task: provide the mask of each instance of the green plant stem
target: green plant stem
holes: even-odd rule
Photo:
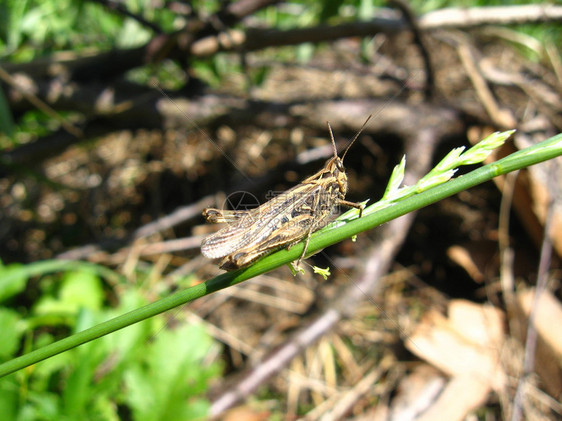
[[[471,172],[422,193],[409,197],[370,215],[352,221],[338,228],[311,236],[308,248],[308,253],[314,253],[328,246],[387,222],[398,217],[431,204],[489,180],[494,177],[527,167],[562,155],[562,133],[529,148],[517,152],[494,163],[486,165]],[[248,268],[219,275],[203,283],[171,295],[163,299],[100,324],[14,359],[0,365],[0,378],[23,368],[70,349],[181,305],[208,294],[236,284],[298,259],[303,250],[304,244],[300,243],[288,250],[281,250],[264,258]]]

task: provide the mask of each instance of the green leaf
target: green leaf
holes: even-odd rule
[[[0,414],[2,414],[2,418],[8,420],[14,420],[19,419],[17,416],[19,399],[18,386],[14,376],[10,376],[0,380]]]
[[[0,308],[0,359],[3,360],[15,354],[18,349],[22,332],[17,327],[17,323],[22,319],[17,312],[4,308]]]
[[[117,47],[124,49],[137,47],[149,41],[152,35],[151,31],[147,30],[136,21],[130,19],[126,19],[124,23],[117,39]]]
[[[28,277],[26,276],[24,266],[20,264],[12,264],[5,266],[0,260],[0,303],[18,294],[24,290],[26,286]]]
[[[125,382],[127,386],[127,401],[133,409],[135,419],[153,421],[159,420],[176,419],[188,420],[200,417],[204,418],[208,410],[208,404],[198,397],[206,391],[208,381],[210,377],[216,374],[217,366],[204,367],[203,360],[207,356],[212,345],[212,339],[200,325],[186,325],[174,331],[163,331],[157,336],[153,346],[144,353],[144,361],[138,366],[128,370],[125,376]]]
[[[56,297],[45,295],[40,299],[34,309],[34,313],[39,316],[43,316],[44,323],[51,324],[61,323],[65,324],[69,323],[68,316],[75,316],[81,308],[86,308],[94,310],[100,309],[103,301],[103,291],[101,282],[97,275],[87,269],[83,270],[67,272],[63,276],[61,287],[59,293]],[[50,316],[55,318],[49,323],[45,316]]]
[[[60,300],[70,306],[77,308],[83,307],[91,309],[100,309],[103,301],[103,291],[101,282],[98,276],[91,271],[85,270],[68,272],[63,276],[63,282],[60,294]]]
[[[401,162],[397,165],[394,168],[389,181],[387,185],[386,189],[383,195],[383,199],[391,199],[396,192],[397,192],[403,181],[405,173],[406,157],[407,156],[403,156]]]

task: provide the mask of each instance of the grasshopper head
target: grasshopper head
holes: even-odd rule
[[[347,191],[347,177],[343,163],[343,160],[337,156],[335,156],[329,161],[327,166],[329,169],[332,175],[338,183],[339,189],[342,195],[345,196]]]

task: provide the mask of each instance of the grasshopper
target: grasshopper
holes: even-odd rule
[[[218,267],[227,270],[236,270],[246,267],[261,257],[283,247],[291,247],[305,238],[305,247],[297,263],[297,267],[305,256],[311,234],[326,225],[335,208],[341,205],[360,209],[360,217],[364,206],[345,200],[348,184],[343,161],[348,151],[359,136],[371,117],[370,115],[361,128],[351,141],[340,158],[338,154],[331,126],[328,121],[328,126],[335,155],[328,160],[322,169],[299,184],[254,209],[246,210],[221,210],[213,208],[203,209],[203,215],[208,223],[229,223],[226,227],[202,240],[201,251],[206,258],[223,258]]]

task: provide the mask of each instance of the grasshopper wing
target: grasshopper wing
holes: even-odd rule
[[[248,231],[255,222],[255,218],[252,212],[248,211],[243,214],[237,214],[236,217],[231,218],[233,215],[229,212],[221,217],[216,217],[214,222],[227,222],[228,225],[217,232],[203,239],[201,247],[201,251],[204,256],[208,258],[216,258],[223,257],[248,244],[252,239],[248,235]]]

